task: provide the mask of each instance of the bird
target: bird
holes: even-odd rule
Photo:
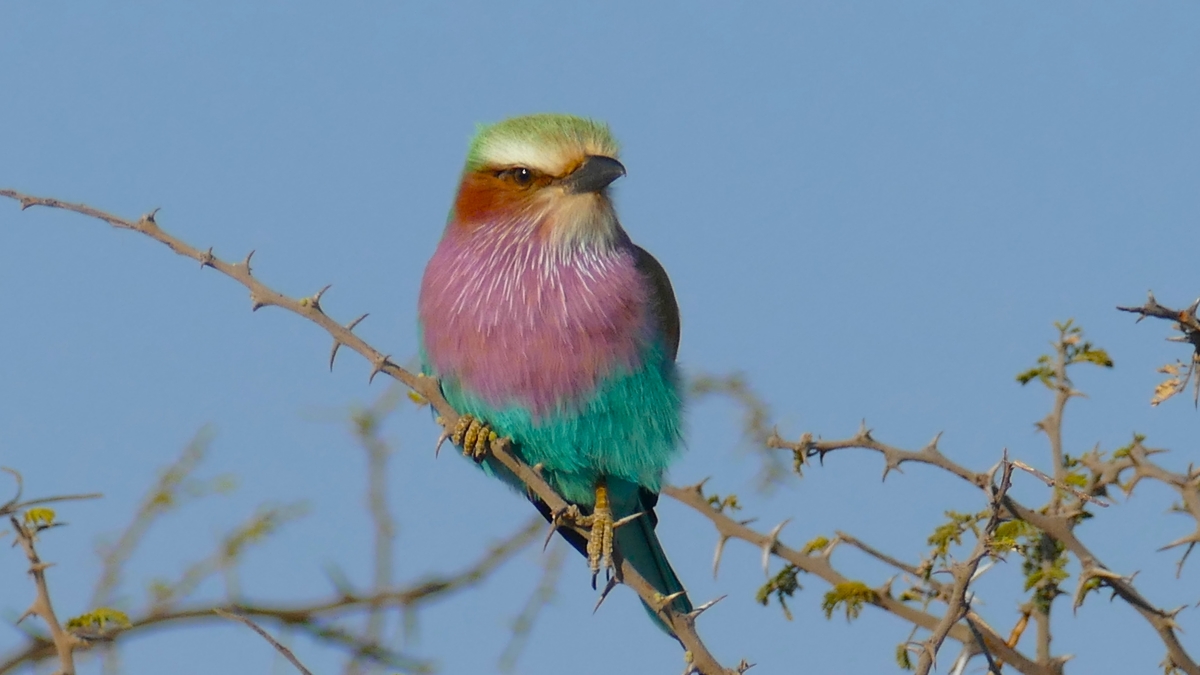
[[[556,514],[536,496],[525,494],[553,526],[569,520],[588,529],[588,537],[566,527],[557,531],[589,561],[593,587],[600,568],[612,575],[616,555],[630,563],[676,613],[686,614],[694,609],[657,538],[655,507],[668,465],[681,451],[683,397],[676,359],[680,337],[679,308],[664,266],[630,239],[617,216],[608,186],[626,174],[615,138],[606,123],[573,115],[542,112],[477,127],[443,234],[423,274],[418,304],[418,328],[422,374],[438,379],[445,399],[462,415],[450,439],[488,473],[523,491],[520,481],[486,452],[491,439],[509,437],[514,454],[537,471],[572,506]],[[655,624],[673,634],[654,607],[644,603]]]

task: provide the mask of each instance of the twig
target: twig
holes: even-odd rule
[[[23,479],[20,473],[13,469],[0,466],[0,471],[11,475],[16,483],[16,489],[13,497],[0,505],[0,517],[9,516],[24,510],[32,506],[65,501],[72,501],[98,499],[104,496],[100,493],[92,493],[69,495],[62,495],[21,501],[23,490]]]
[[[983,654],[989,666],[988,675],[1000,675],[1003,661],[994,660],[986,645],[977,624],[977,617],[972,613],[968,613],[964,620],[976,639],[977,645],[979,649]],[[1015,648],[1015,643],[1010,641],[1009,646]]]
[[[916,675],[927,675],[933,666],[937,653],[952,628],[968,615],[971,605],[966,593],[981,560],[990,553],[993,535],[1001,520],[1002,504],[1010,486],[1013,467],[1006,454],[1000,465],[1001,475],[999,486],[992,487],[992,476],[988,477],[990,512],[989,519],[968,559],[951,567],[954,584],[947,599],[947,608],[937,626],[923,645],[916,670]],[[973,636],[979,637],[978,628],[969,622],[968,626]],[[980,648],[987,652],[987,646],[984,642]]]
[[[1101,499],[1097,498],[1082,491],[1064,482],[1055,481],[1056,479],[1033,467],[1025,463],[1018,460],[1011,460],[1011,463],[1014,468],[1020,469],[1034,476],[1050,487],[1067,491],[1080,500],[1092,503],[1100,507],[1107,508],[1110,504]]]
[[[239,622],[247,626],[257,633],[265,640],[269,643],[281,654],[300,672],[304,675],[312,675],[311,671],[306,668],[293,653],[291,650],[276,640],[267,632],[247,617],[220,609],[213,609],[214,613],[224,618]]]
[[[61,675],[75,675],[75,668],[73,652],[80,642],[62,627],[53,608],[45,571],[51,564],[42,561],[35,549],[36,525],[23,525],[15,516],[10,516],[10,521],[29,563],[29,572],[33,578],[36,590],[35,600],[16,622],[19,623],[27,617],[36,615],[45,623],[50,633],[54,650],[58,657]]]

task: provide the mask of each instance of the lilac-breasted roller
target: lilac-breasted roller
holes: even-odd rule
[[[481,127],[472,141],[448,224],[423,277],[419,305],[421,355],[424,373],[439,379],[447,401],[466,417],[452,440],[479,459],[492,434],[512,438],[514,452],[529,465],[538,465],[547,481],[580,511],[576,521],[591,528],[588,540],[570,530],[559,530],[588,559],[594,574],[612,561],[613,548],[665,597],[684,590],[656,538],[654,509],[666,467],[681,447],[681,392],[675,361],[680,332],[678,308],[669,279],[655,258],[632,242],[619,223],[607,187],[625,173],[614,138],[604,123],[567,115],[540,113]],[[482,468],[519,488],[517,481],[500,464],[484,458]],[[685,594],[671,603],[676,612],[692,611]],[[547,519],[561,517],[535,498],[535,504]],[[620,525],[621,519],[644,514]]]

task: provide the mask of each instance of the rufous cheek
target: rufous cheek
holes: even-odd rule
[[[471,173],[464,176],[455,203],[455,220],[459,225],[469,227],[475,224],[509,219],[522,213],[529,208],[535,196],[529,191],[507,183],[488,174]]]

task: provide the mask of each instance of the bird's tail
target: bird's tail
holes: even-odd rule
[[[616,529],[614,539],[617,554],[627,560],[641,576],[663,596],[669,596],[685,590],[668,561],[655,532],[657,517],[653,509],[658,495],[641,489],[638,496],[643,516]],[[569,528],[561,528],[557,532],[582,555],[587,558],[587,540],[578,532]],[[694,609],[686,594],[672,600],[671,609],[678,613],[688,613]],[[674,634],[656,611],[643,601],[647,612],[656,625],[670,635]],[[539,499],[531,496],[531,500],[548,522],[552,520],[551,509]]]
[[[630,563],[633,567],[656,591],[664,596],[669,596],[685,590],[668,561],[656,535],[654,525],[656,520],[652,510],[633,521],[617,528],[614,536],[617,553]],[[685,593],[672,601],[670,607],[675,612],[684,614],[692,611],[693,606]],[[669,634],[673,633],[655,610],[643,601],[646,611],[657,625]]]

